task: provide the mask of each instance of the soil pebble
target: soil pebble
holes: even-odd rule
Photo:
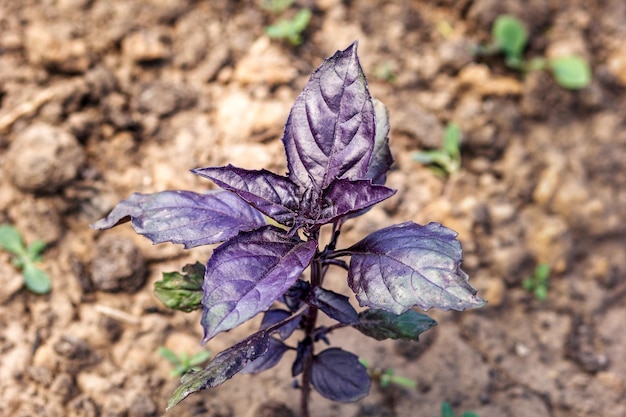
[[[122,40],[122,52],[124,56],[131,61],[139,63],[155,61],[167,59],[171,54],[168,36],[164,30],[155,29],[143,30],[132,33]]]
[[[142,85],[135,105],[138,110],[143,113],[153,113],[161,117],[167,116],[179,111],[193,106],[196,102],[196,98],[194,94],[180,85],[168,82],[156,81]]]
[[[25,41],[25,46],[28,58],[31,63],[35,65],[40,65],[49,70],[67,73],[83,73],[89,68],[90,64],[89,48],[85,40],[73,33],[71,25],[59,25],[47,26],[35,24],[29,27],[26,32]]]
[[[132,240],[111,234],[105,234],[96,244],[96,251],[94,259],[92,263],[92,280],[95,287],[99,290],[109,292],[124,291],[133,292],[140,288],[144,283],[146,276],[146,266],[143,256]]]
[[[256,417],[296,417],[295,413],[283,403],[275,401],[267,401],[269,402],[262,403],[255,411],[253,415]]]
[[[27,128],[17,135],[7,151],[5,172],[15,186],[24,191],[46,193],[54,192],[75,178],[85,159],[84,151],[74,136],[63,129],[47,124],[38,123]]]

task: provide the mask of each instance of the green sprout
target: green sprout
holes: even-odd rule
[[[494,22],[492,29],[492,39],[491,43],[478,49],[477,53],[487,55],[502,53],[505,57],[505,64],[509,67],[525,73],[530,71],[543,70],[551,72],[557,83],[562,87],[568,89],[583,89],[591,84],[591,70],[588,63],[582,58],[577,56],[566,56],[549,59],[542,57],[525,60],[523,54],[528,42],[528,33],[523,23],[518,19],[509,15],[500,15]]]
[[[377,381],[383,389],[393,385],[409,389],[414,389],[418,386],[416,382],[408,378],[394,375],[394,370],[389,368],[385,369],[370,367],[367,361],[363,359],[359,359],[359,361],[362,365],[366,367],[369,375],[372,380]]]
[[[158,348],[158,352],[162,357],[170,362],[174,367],[171,373],[171,377],[179,377],[190,371],[198,371],[202,369],[201,365],[207,361],[211,357],[211,353],[208,351],[202,351],[190,356],[184,352],[179,355],[177,355],[168,348],[162,346]]]
[[[445,177],[455,174],[460,170],[461,164],[461,154],[460,149],[462,133],[458,125],[451,122],[447,124],[444,132],[443,145],[440,149],[414,152],[413,157],[414,160],[423,164],[428,165],[438,174]]]
[[[25,287],[30,291],[36,294],[45,294],[51,291],[51,282],[49,276],[34,265],[42,260],[42,254],[46,247],[46,243],[40,240],[35,241],[25,247],[22,237],[16,228],[10,225],[0,225],[0,247],[14,255],[12,262],[17,268],[21,269]]]
[[[534,294],[535,298],[540,301],[545,301],[548,295],[549,277],[551,269],[549,264],[545,263],[539,263],[536,267],[533,275],[524,279],[522,284],[524,289]]]
[[[443,401],[441,407],[441,417],[454,417],[454,414],[452,406],[447,402]],[[466,411],[460,416],[463,417],[479,417],[477,413]]]
[[[265,28],[265,32],[269,37],[279,39],[286,39],[294,46],[299,46],[302,42],[302,34],[308,25],[312,16],[310,9],[300,9],[292,19],[283,19],[272,25],[270,25]]]

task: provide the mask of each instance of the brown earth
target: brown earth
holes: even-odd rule
[[[438,221],[458,231],[465,250],[464,268],[489,304],[478,312],[432,312],[440,324],[418,343],[369,341],[348,330],[332,335],[332,344],[350,349],[373,365],[417,381],[417,389],[373,387],[370,396],[356,404],[335,404],[314,395],[313,416],[437,416],[442,401],[450,401],[457,411],[474,410],[482,417],[616,417],[626,415],[626,208],[626,3],[621,0],[589,1],[442,0],[438,1],[312,0],[299,2],[315,11],[301,47],[264,37],[263,27],[277,19],[254,1],[132,0],[0,0],[0,223],[16,224],[28,242],[41,238],[49,244],[42,266],[52,277],[53,291],[41,297],[22,290],[22,279],[5,252],[0,253],[0,415],[17,417],[284,416],[297,415],[298,393],[291,384],[289,355],[279,367],[258,376],[237,376],[215,390],[194,395],[165,415],[165,403],[178,382],[170,376],[171,366],[156,353],[159,346],[190,354],[201,350],[199,315],[168,312],[150,290],[163,271],[178,270],[184,263],[207,260],[211,247],[185,251],[172,245],[152,246],[126,226],[98,234],[87,227],[130,193],[178,189],[203,190],[211,185],[188,172],[189,168],[227,164],[285,172],[285,162],[280,137],[291,103],[321,60],[359,38],[359,53],[373,95],[388,105],[391,117],[391,147],[397,161],[388,183],[399,190],[395,197],[351,224],[342,242],[347,244],[380,227],[404,221]],[[574,53],[586,57],[593,69],[593,85],[578,92],[561,89],[546,73],[531,73],[523,79],[496,58],[475,58],[471,48],[487,40],[493,19],[502,12],[513,13],[527,23],[531,40],[526,56]],[[413,151],[438,147],[447,121],[458,123],[463,133],[463,166],[458,178],[446,182],[410,158]],[[552,266],[548,301],[540,302],[522,288],[522,280],[544,261]],[[215,338],[205,347],[215,354],[253,330],[259,321]]]

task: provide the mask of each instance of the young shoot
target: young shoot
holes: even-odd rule
[[[369,376],[373,381],[377,381],[382,389],[386,388],[392,385],[408,389],[414,389],[417,387],[417,383],[413,379],[395,375],[394,370],[390,368],[384,369],[369,366],[368,362],[363,359],[359,359],[360,363],[367,368]]]
[[[549,279],[551,268],[549,264],[545,263],[541,263],[536,266],[533,275],[524,279],[522,284],[524,289],[532,293],[538,301],[544,301],[548,298]]]
[[[461,155],[460,148],[462,136],[462,132],[457,124],[451,122],[446,125],[444,132],[443,144],[441,148],[433,150],[419,151],[413,153],[414,160],[425,165],[429,165],[436,174],[444,177],[448,177],[458,173],[461,167]]]
[[[191,371],[197,372],[202,369],[201,365],[210,359],[211,355],[210,351],[201,351],[191,356],[185,352],[178,355],[168,348],[162,346],[158,348],[158,353],[165,359],[169,361],[174,367],[171,373],[171,377],[179,377]]]
[[[451,404],[447,402],[443,401],[441,407],[441,417],[454,417],[454,412]],[[466,411],[461,414],[461,417],[479,417],[477,413]]]
[[[501,15],[496,18],[492,27],[492,39],[490,44],[478,48],[477,53],[485,55],[500,53],[504,55],[506,65],[523,73],[539,70],[549,71],[561,87],[574,90],[585,88],[591,84],[591,70],[588,63],[582,58],[578,56],[566,56],[550,58],[538,57],[528,60],[524,59],[524,54],[528,41],[528,33],[523,23],[518,19],[509,15]]]
[[[299,378],[301,417],[308,417],[311,390],[332,401],[353,402],[367,395],[371,386],[368,371],[355,354],[328,343],[348,328],[380,341],[387,338],[415,340],[436,322],[413,309],[463,310],[484,305],[461,268],[462,250],[455,231],[435,222],[423,226],[410,221],[381,228],[351,246],[341,248],[339,239],[344,224],[366,213],[372,206],[393,196],[396,191],[384,185],[393,160],[388,143],[388,112],[381,102],[372,98],[357,53],[357,42],[342,51],[338,51],[315,71],[290,111],[282,138],[289,172],[283,175],[264,170],[253,170],[231,166],[196,168],[192,172],[213,182],[222,189],[201,193],[186,191],[164,191],[151,194],[134,194],[119,203],[108,216],[91,226],[102,231],[129,220],[135,231],[155,243],[172,242],[188,248],[220,243],[206,263],[184,267],[183,274],[167,273],[156,291],[168,306],[186,311],[202,308],[203,344],[262,313],[260,329],[217,355],[201,370],[184,374],[166,406],[170,409],[193,393],[218,386],[239,373],[257,373],[276,366],[287,351],[296,351],[289,378]],[[348,297],[326,288],[329,267],[340,268],[363,311],[357,312]],[[329,241],[320,239],[320,230],[325,224],[333,228]],[[317,323],[322,312],[336,323],[326,327]]]
[[[22,271],[25,287],[30,291],[36,294],[45,294],[50,292],[51,288],[51,283],[49,275],[35,265],[42,260],[42,254],[46,246],[45,242],[38,240],[33,242],[29,245],[25,247],[22,237],[16,228],[10,225],[0,225],[0,247],[14,255],[13,260],[13,264]]]

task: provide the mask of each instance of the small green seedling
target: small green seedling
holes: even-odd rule
[[[202,369],[201,365],[210,359],[211,355],[210,351],[202,351],[190,356],[184,352],[177,356],[174,352],[163,346],[158,349],[159,354],[165,359],[169,361],[174,367],[171,373],[171,377],[179,377],[190,371],[198,371]]]
[[[533,293],[537,300],[542,301],[546,300],[548,295],[549,277],[551,269],[549,264],[545,263],[539,263],[536,268],[533,275],[524,279],[523,284],[523,288],[532,293]]]
[[[438,174],[444,177],[450,176],[457,173],[460,169],[461,165],[461,154],[460,149],[462,133],[458,125],[451,122],[447,124],[444,132],[443,145],[440,149],[414,152],[413,157],[414,160],[423,164],[428,165]]]
[[[293,46],[298,46],[303,42],[302,34],[308,25],[312,16],[310,9],[300,9],[292,19],[283,19],[272,25],[270,25],[265,28],[265,32],[270,38],[284,39],[288,40]]]
[[[588,63],[582,58],[577,56],[570,56],[558,57],[550,59],[542,57],[525,60],[523,54],[528,42],[528,33],[522,22],[518,19],[509,15],[500,15],[495,21],[492,27],[492,39],[491,43],[478,49],[479,54],[489,55],[501,52],[505,57],[505,63],[509,67],[525,73],[530,71],[541,70],[550,71],[558,84],[562,87],[568,89],[581,89],[587,87],[591,82],[591,70]]]
[[[51,284],[49,276],[34,265],[41,260],[43,252],[46,246],[45,242],[38,240],[25,247],[21,236],[17,229],[10,225],[0,225],[0,247],[14,255],[12,262],[17,268],[21,269],[25,285],[28,290],[36,294],[45,294],[51,291]]]
[[[447,402],[443,401],[445,402],[442,402],[441,411],[441,417],[454,417],[454,414],[452,406]],[[477,413],[466,411],[460,416],[463,417],[479,417]]]
[[[384,369],[380,368],[370,367],[367,361],[363,359],[359,359],[360,363],[367,368],[368,373],[371,379],[378,382],[382,388],[386,388],[391,385],[395,385],[404,388],[410,389],[414,389],[418,386],[416,382],[408,378],[400,376],[396,376],[393,369]]]

